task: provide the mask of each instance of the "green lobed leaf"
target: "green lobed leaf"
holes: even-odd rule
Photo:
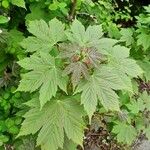
[[[64,40],[64,25],[59,21],[55,18],[48,22],[50,23],[48,24],[43,20],[38,20],[30,21],[28,27],[28,31],[34,35],[35,36],[30,36],[24,40],[23,40],[21,44],[24,49],[26,49],[27,52],[50,52],[52,48],[52,46],[56,44],[58,42]]]
[[[94,25],[92,26],[88,26],[88,27],[85,34],[85,41],[87,42],[88,46],[97,45],[95,44],[99,43],[100,38],[103,36],[103,32],[102,27],[101,25]]]
[[[20,43],[23,39],[25,39],[25,37],[23,35],[23,33],[15,29],[13,29],[8,32],[7,45],[6,52],[13,54],[19,55],[17,54],[23,54],[24,52],[25,51],[21,48]]]
[[[122,37],[121,35],[120,41],[126,42],[126,46],[130,46],[134,41],[133,34],[133,30],[130,28],[123,28],[122,30],[121,28],[120,34],[121,32]]]
[[[44,8],[43,10],[43,3],[44,2],[40,1],[37,3],[30,3],[29,10],[30,8],[30,13],[27,14],[25,18],[26,22],[27,25],[29,21],[38,20],[42,19],[48,22],[51,18],[52,20],[52,16],[50,15],[49,14]]]
[[[49,54],[44,53],[40,53],[40,55],[39,56],[33,55],[29,58],[26,58],[18,62],[20,66],[30,71],[29,73],[23,74],[23,77],[21,81],[17,90],[20,91],[28,91],[32,92],[38,90],[36,89],[40,88],[40,92],[39,90],[40,95],[40,99],[41,109],[47,101],[51,100],[52,97],[55,96],[59,85],[59,88],[66,92],[67,81],[67,77],[62,77],[61,72],[61,71],[55,64],[55,58],[53,57]]]
[[[49,102],[46,104],[40,112],[40,104],[36,104],[36,106],[33,106],[31,102],[31,109],[24,115],[25,119],[23,123],[20,131],[19,136],[30,134],[35,134],[38,130],[39,132],[37,140],[37,145],[41,146],[42,150],[48,149],[55,150],[59,148],[63,148],[64,140],[64,131],[67,137],[67,138],[72,140],[73,142],[77,144],[82,145],[83,136],[84,130],[84,124],[82,118],[82,107],[72,98],[63,98],[62,100],[54,99]],[[35,98],[33,103],[38,103],[38,98]]]
[[[108,49],[108,51],[110,54],[110,64],[114,69],[115,70],[118,72],[118,71],[124,74],[126,74],[132,77],[137,77],[137,76],[142,74],[143,72],[141,68],[137,65],[136,61],[130,58],[128,58],[129,56],[129,49],[123,46],[122,46],[117,45],[112,48],[113,49]]]
[[[83,46],[85,42],[84,38],[85,40],[85,28],[82,24],[82,23],[77,20],[75,20],[72,24],[71,28],[71,32],[68,32],[67,35],[68,39],[72,42],[75,43],[73,42],[77,43],[82,46]]]
[[[108,51],[109,49],[113,49],[111,48],[116,44],[117,44],[118,41],[114,39],[108,38],[101,38],[97,44],[95,45],[98,50],[101,54],[110,55]]]
[[[138,35],[137,45],[138,43],[138,45],[142,45],[144,48],[144,50],[147,50],[150,46],[150,35],[148,34],[142,33]]]
[[[118,28],[116,24],[110,22],[107,27],[109,37],[117,39],[120,39],[121,35]]]
[[[88,47],[92,47],[96,46],[100,39],[103,35],[102,27],[101,25],[97,25],[89,26],[86,30],[85,28],[82,24],[82,23],[77,20],[76,20],[72,23],[71,28],[67,33],[68,40],[69,40],[73,43],[77,43],[78,45],[82,47],[84,46]]]
[[[140,113],[139,112],[139,111],[143,111],[145,108],[143,101],[140,99],[136,100],[138,101],[134,100],[131,100],[131,103],[126,105],[131,112],[131,113],[136,114]]]
[[[116,134],[117,134],[117,138],[118,142],[126,144],[131,145],[134,140],[135,140],[137,135],[136,131],[134,127],[123,122],[118,122],[118,124],[114,126],[112,132]]]
[[[144,51],[148,50],[150,47],[150,41],[149,28],[145,28],[144,25],[142,28],[140,25],[139,29],[137,29],[138,36],[137,37],[138,41],[137,39],[137,45],[142,45],[144,49]]]
[[[86,82],[80,83],[75,92],[76,93],[77,93],[82,91],[81,96],[81,103],[83,104],[86,111],[89,116],[89,118],[91,118],[96,109],[96,107],[99,100],[101,103],[107,111],[108,110],[119,111],[119,103],[117,94],[112,90],[115,89],[119,89],[126,88],[121,80],[120,81],[116,75],[112,73],[110,68],[106,66],[101,66],[100,69],[95,72]]]

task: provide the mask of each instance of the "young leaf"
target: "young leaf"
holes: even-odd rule
[[[24,115],[25,119],[23,123],[20,131],[19,136],[30,134],[34,134],[39,131],[39,132],[37,140],[37,145],[40,145],[42,150],[48,149],[55,150],[59,148],[63,148],[64,138],[64,131],[68,139],[70,139],[75,143],[82,145],[82,142],[84,130],[84,124],[82,118],[82,107],[73,99],[67,98],[66,100],[65,98],[61,100],[54,99],[49,102],[46,104],[40,112],[40,106],[38,103],[38,98],[33,98],[34,104],[36,100],[36,104],[34,107],[31,102],[27,104],[29,105],[31,104],[31,109]]]
[[[135,139],[137,135],[135,128],[133,126],[125,124],[124,122],[118,122],[118,124],[114,126],[112,132],[116,134],[117,134],[117,138],[118,142],[131,145],[132,143]]]
[[[64,25],[59,21],[55,18],[48,22],[50,23],[48,25],[44,20],[40,20],[30,21],[28,27],[28,31],[34,35],[35,36],[31,36],[24,40],[23,41],[21,44],[23,48],[25,48],[27,52],[41,52],[39,51],[46,52],[50,52],[51,49],[53,45],[54,45],[58,42],[64,40]]]
[[[66,67],[65,72],[68,74],[72,74],[72,82],[74,87],[76,86],[81,79],[81,78],[86,77],[87,77],[89,68],[91,68],[98,67],[98,66],[104,59],[104,55],[101,54],[96,47],[100,40],[103,34],[102,29],[103,28],[99,25],[97,25],[89,26],[86,31],[85,28],[82,24],[82,23],[77,20],[75,20],[72,25],[70,30],[67,33],[68,40],[72,43],[62,44],[60,44],[60,57],[68,60],[70,64]]]
[[[88,69],[86,65],[84,63],[80,62],[73,62],[75,63],[71,63],[65,68],[64,72],[65,74],[69,74],[72,73],[71,79],[72,81],[73,87],[75,88],[77,84],[78,84],[81,79],[81,76],[85,77],[86,79],[88,75]]]
[[[32,92],[40,88],[40,100],[41,108],[43,107],[45,103],[51,99],[56,93],[59,85],[59,88],[66,92],[67,80],[67,78],[66,77],[62,77],[61,72],[61,70],[55,66],[55,58],[48,54],[44,53],[40,53],[40,56],[33,55],[29,58],[26,58],[18,62],[20,66],[28,70],[30,70],[31,71],[23,75],[23,77],[17,90],[20,91],[28,91]]]

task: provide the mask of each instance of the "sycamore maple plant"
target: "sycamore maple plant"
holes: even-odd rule
[[[43,20],[37,20],[29,22],[28,27],[28,31],[33,35],[28,37],[21,42],[22,47],[29,53],[32,55],[19,61],[18,64],[26,70],[28,70],[23,74],[17,91],[34,92],[35,95],[33,99],[25,104],[31,108],[24,116],[25,119],[20,130],[19,136],[38,133],[37,141],[37,145],[40,145],[42,150],[52,149],[51,150],[63,149],[65,142],[72,142],[82,146],[82,143],[84,135],[84,130],[86,127],[82,118],[87,114],[89,117],[89,122],[91,121],[91,117],[97,109],[97,106],[102,107],[107,111],[120,111],[119,101],[118,96],[116,91],[120,90],[124,90],[132,92],[132,88],[131,79],[141,74],[142,72],[141,68],[137,65],[135,60],[129,58],[129,49],[123,46],[119,45],[117,40],[108,38],[104,38],[101,25],[95,25],[87,27],[87,29],[77,20],[73,21],[73,22],[69,29],[65,29],[65,26],[58,19],[51,19],[48,24]]]

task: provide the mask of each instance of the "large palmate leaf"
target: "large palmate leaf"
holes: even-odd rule
[[[62,77],[60,69],[56,67],[55,62],[55,58],[48,54],[44,53],[40,53],[40,55],[39,56],[33,55],[29,58],[26,58],[18,62],[19,64],[19,65],[28,70],[30,70],[31,71],[23,75],[23,77],[18,88],[18,91],[28,91],[32,92],[40,88],[40,101],[41,107],[55,95],[57,91],[58,85],[59,87],[59,88],[66,92],[67,81],[65,77]]]
[[[81,98],[81,102],[84,106],[85,109],[89,116],[90,119],[96,109],[97,104],[98,100],[99,100],[106,110],[110,110],[119,111],[119,103],[117,94],[113,91],[113,89],[117,90],[121,89],[125,89],[127,88],[123,81],[119,78],[118,79],[118,75],[113,72],[112,69],[112,68],[106,66],[102,66],[88,79],[90,80],[80,83],[75,92],[75,93],[80,92],[82,91]]]
[[[50,23],[48,25],[44,20],[40,20],[30,21],[28,27],[28,31],[34,35],[35,36],[31,36],[24,40],[23,41],[21,44],[26,50],[28,52],[38,52],[40,51],[45,52],[49,52],[54,44],[55,44],[60,41],[64,40],[64,25],[59,21],[55,18],[48,22]]]
[[[118,122],[118,124],[114,126],[112,132],[116,134],[117,134],[117,138],[118,142],[119,142],[131,145],[134,140],[136,139],[137,133],[134,127],[130,125],[126,124],[123,122]]]
[[[127,48],[122,46],[117,45],[115,46],[110,49],[109,50],[111,57],[112,57],[110,61],[111,65],[115,67],[113,68],[115,68],[127,74],[132,77],[136,77],[142,73],[142,72],[141,68],[137,65],[135,60],[128,58],[129,57],[129,53],[130,49]]]
[[[136,61],[130,58],[128,58],[129,56],[129,49],[125,47],[117,45],[114,46],[108,49],[106,47],[107,52],[109,53],[108,58],[109,56],[109,62],[110,63],[107,65],[112,67],[114,72],[116,72],[117,75],[118,73],[118,78],[121,78],[124,83],[128,86],[130,91],[132,90],[131,82],[130,78],[139,76],[140,75],[143,73],[142,69],[137,65]]]
[[[85,31],[85,27],[82,24],[82,23],[77,20],[75,20],[72,24],[70,31],[68,32],[67,33],[68,40],[72,42],[73,43],[75,43],[82,47],[92,47],[98,43],[103,34],[101,25],[97,25],[89,26]]]
[[[128,58],[129,56],[129,49],[125,47],[118,45],[117,44],[118,41],[113,39],[105,38],[102,37],[103,34],[101,26],[89,26],[86,30],[85,27],[77,20],[75,20],[72,25],[70,30],[67,34],[68,40],[73,44],[69,44],[67,49],[67,46],[63,47],[64,53],[62,50],[62,58],[69,58],[71,62],[75,62],[76,66],[77,67],[72,67],[68,66],[69,68],[73,68],[72,75],[73,76],[77,76],[78,81],[79,81],[84,77],[83,73],[85,69],[79,69],[82,63],[86,65],[87,69],[85,70],[90,70],[92,65],[93,69],[94,68],[98,67],[100,63],[107,62],[107,56],[108,58],[108,66],[112,66],[110,67],[115,68],[111,70],[124,82],[124,83],[129,91],[132,91],[132,86],[131,82],[130,77],[136,77],[142,73],[142,71],[140,68],[133,59]],[[75,72],[80,72],[79,76],[76,75]],[[77,85],[77,83],[75,84],[73,79],[72,81],[73,85]],[[71,45],[72,45],[72,49],[71,50]],[[70,72],[67,73],[71,73],[71,70]]]
[[[114,71],[117,72],[118,76],[120,76],[122,79],[127,81],[128,79],[128,84],[129,82],[129,80],[126,75],[128,75],[132,77],[136,77],[141,74],[142,74],[142,70],[141,69],[136,63],[136,61],[130,58],[129,59],[130,53],[130,49],[123,46],[117,45],[117,40],[110,39],[108,38],[101,38],[97,44],[96,46],[100,53],[107,55],[109,59],[108,65],[109,65],[114,68]],[[131,86],[131,82],[130,85],[127,86]]]
[[[66,135],[68,139],[70,139],[75,143],[82,145],[82,142],[84,130],[84,124],[82,118],[82,107],[72,98],[66,98],[68,99],[63,98],[62,100],[54,99],[49,102],[46,104],[40,112],[40,104],[38,104],[38,98],[34,98],[26,104],[32,108],[24,115],[25,119],[22,125],[19,136],[30,134],[35,134],[38,130],[39,132],[37,140],[37,145],[41,146],[42,150],[48,150],[48,149],[52,150],[56,150],[59,148],[63,148],[64,141],[64,137]],[[65,135],[64,134],[65,131]]]

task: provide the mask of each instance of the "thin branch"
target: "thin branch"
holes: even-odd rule
[[[77,4],[77,0],[72,0],[72,3],[69,16],[68,17],[68,18],[71,22],[73,18],[74,20],[76,8]]]

